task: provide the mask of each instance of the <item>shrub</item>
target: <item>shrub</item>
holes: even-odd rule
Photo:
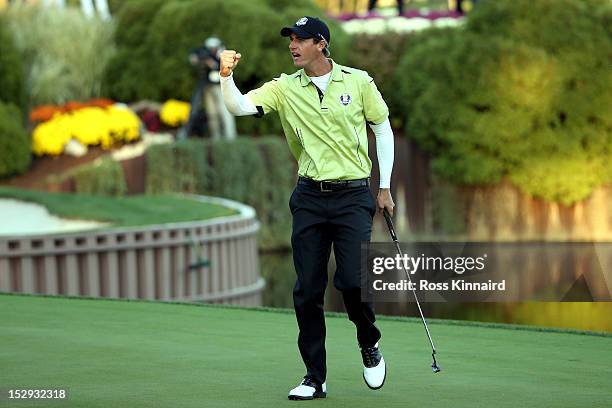
[[[289,245],[291,223],[287,202],[294,184],[296,169],[285,141],[278,137],[269,137],[254,139],[241,137],[234,141],[211,141],[191,140],[178,142],[172,145],[157,145],[147,149],[147,174],[146,179],[147,193],[185,192],[224,197],[245,203],[255,208],[258,218],[262,223],[258,244],[263,248],[271,248]]]
[[[377,86],[384,98],[389,108],[391,120],[395,119],[393,125],[396,126],[401,126],[402,111],[398,102],[397,89],[397,83],[392,78],[400,56],[406,52],[408,45],[412,43],[412,37],[406,34],[401,34],[393,32],[387,32],[379,35],[365,34],[359,34],[352,36],[351,50],[353,51],[350,57],[347,65],[367,71],[374,80]]]
[[[160,144],[149,147],[146,152],[147,171],[146,176],[146,192],[150,194],[157,194],[173,192],[202,193],[208,190],[209,167],[207,161],[208,145],[200,140],[190,139],[170,144]]]
[[[15,40],[8,27],[7,20],[5,16],[0,15],[0,102],[13,103],[19,108],[22,113],[25,113],[27,108],[26,95],[25,72],[21,58],[15,44]]]
[[[133,101],[141,99],[156,99],[155,90],[156,84],[151,80],[149,59],[150,51],[144,45],[153,19],[165,0],[130,0],[124,1],[116,16],[116,28],[114,36],[117,48],[117,52],[109,62],[105,75],[105,89],[107,94],[117,100],[126,101]]]
[[[24,172],[28,167],[31,161],[30,144],[30,140],[23,126],[21,119],[22,116],[18,108],[13,104],[0,102],[0,178]]]
[[[83,100],[101,96],[101,91],[103,76],[107,64],[115,49],[112,39],[113,23],[85,17],[80,10],[71,8],[61,9],[24,4],[14,4],[7,8],[5,18],[11,31],[15,34],[17,47],[25,65],[28,81],[29,103],[34,106],[49,103],[63,103],[69,100]]]
[[[251,138],[242,138],[239,142],[217,141],[211,143],[211,155],[212,169],[210,189],[220,196],[244,202],[255,207],[262,208],[262,194],[264,187],[266,174],[264,168],[264,162],[255,140]]]
[[[521,167],[511,174],[511,180],[522,188],[526,192],[535,196],[540,196],[565,205],[570,205],[589,196],[593,190],[611,179],[609,163],[605,162],[603,158],[594,159],[581,152],[575,154],[537,157],[529,166]]]
[[[75,192],[82,194],[113,196],[123,196],[127,190],[124,173],[121,164],[109,157],[104,157],[95,161],[91,164],[84,165],[67,174],[66,177],[73,177],[75,182]]]
[[[612,126],[608,112],[612,102],[612,94],[602,91],[612,85],[612,72],[608,69],[612,52],[612,37],[604,24],[610,9],[600,0],[589,0],[583,5],[570,0],[536,2],[500,0],[493,2],[482,2],[468,18],[466,30],[432,30],[415,37],[411,48],[402,58],[394,75],[400,97],[397,102],[405,114],[408,134],[433,155],[432,167],[437,173],[454,182],[471,185],[498,183],[503,177],[508,177],[525,192],[548,200],[571,204],[587,197],[594,187],[612,181],[610,144],[612,140]]]
[[[259,235],[260,247],[269,248],[288,246],[290,242],[292,219],[288,206],[288,200],[295,185],[297,168],[284,139],[277,137],[265,137],[256,140],[261,152],[264,165],[264,179],[261,200],[258,206],[258,219],[263,223]]]

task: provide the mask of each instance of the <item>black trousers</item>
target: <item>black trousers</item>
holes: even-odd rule
[[[370,241],[373,217],[376,211],[376,202],[367,186],[328,192],[322,192],[311,186],[298,183],[291,196],[289,203],[293,218],[292,237],[293,258],[297,277],[293,293],[295,311],[299,329],[298,346],[307,371],[307,376],[320,383],[326,382],[326,354],[325,345],[326,329],[324,317],[324,296],[328,280],[327,268],[332,246],[337,266],[334,277],[334,286],[342,293],[345,306],[349,318],[356,326],[358,344],[363,347],[373,346],[380,338],[381,334],[375,324],[375,316],[371,303],[362,302],[360,283],[360,253],[362,241]]]

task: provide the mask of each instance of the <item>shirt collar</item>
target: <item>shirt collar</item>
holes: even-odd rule
[[[344,77],[342,71],[341,66],[334,62],[332,58],[328,60],[332,63],[331,80],[334,81],[343,81]],[[298,72],[300,72],[299,77],[300,75],[300,82],[302,86],[306,86],[312,81],[305,72],[303,68]]]

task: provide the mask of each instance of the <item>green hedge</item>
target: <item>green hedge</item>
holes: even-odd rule
[[[81,194],[109,196],[123,196],[127,190],[123,169],[120,163],[109,157],[105,157],[96,160],[92,163],[81,166],[65,175],[65,177],[73,177],[75,184],[75,192]]]
[[[10,30],[6,17],[0,14],[0,102],[13,103],[19,108],[22,113],[26,113],[27,105],[25,74],[22,59],[15,44],[15,40]]]
[[[63,191],[62,184],[67,182],[74,187],[74,193],[99,196],[106,196],[115,197],[124,196],[127,192],[127,186],[122,165],[108,156],[102,156],[91,162],[74,167],[60,174],[53,174],[45,178],[42,183],[45,190],[52,191]]]
[[[258,240],[260,248],[274,248],[288,246],[290,241],[291,219],[288,207],[288,200],[295,183],[296,168],[284,139],[277,137],[263,137],[255,139],[240,136],[236,141],[215,141],[189,140],[167,145],[154,145],[147,150],[146,191],[151,194],[174,192],[184,192],[224,197],[245,203],[255,208],[258,218],[262,224]]]
[[[105,73],[105,93],[114,99],[127,102],[142,99],[155,99],[155,84],[151,79],[151,70],[149,66],[150,51],[144,46],[152,21],[160,7],[164,4],[165,0],[130,0],[124,2],[116,17],[115,41],[118,51],[110,61]]]
[[[31,142],[22,123],[22,118],[20,110],[13,104],[0,102],[0,178],[24,172],[28,168],[31,161]]]
[[[367,71],[374,80],[379,90],[383,96],[388,106],[393,127],[402,127],[403,112],[398,101],[397,83],[393,78],[400,57],[409,50],[410,45],[414,43],[414,36],[390,31],[380,34],[357,34],[352,36],[351,50],[353,50],[347,62],[343,64]]]
[[[411,46],[401,59],[393,76],[399,94],[395,99],[404,113],[407,134],[433,155],[432,165],[436,173],[456,183],[471,185],[495,184],[506,176],[528,194],[569,205],[586,198],[594,188],[612,181],[612,118],[609,114],[612,98],[612,73],[610,66],[612,51],[612,36],[610,30],[611,8],[605,0],[589,0],[582,2],[567,0],[533,2],[528,0],[481,1],[468,17],[465,28],[431,30],[414,37]]]
[[[207,161],[209,146],[200,140],[193,140],[189,139],[171,144],[154,145],[148,148],[146,152],[147,169],[146,176],[146,192],[150,194],[159,194],[171,192],[199,193],[209,190],[210,169]]]

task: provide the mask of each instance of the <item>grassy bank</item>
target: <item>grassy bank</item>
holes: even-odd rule
[[[135,226],[153,224],[194,221],[235,214],[235,210],[213,204],[203,203],[193,199],[176,195],[146,195],[119,197],[111,197],[61,193],[52,193],[8,187],[0,187],[0,198],[10,198],[40,204],[47,208],[50,213],[63,218],[74,219],[85,219],[108,222],[116,226]]]
[[[0,383],[3,388],[68,387],[71,399],[61,406],[98,407],[118,406],[141,407],[247,407],[296,406],[286,399],[286,393],[304,373],[295,342],[297,331],[295,317],[290,313],[278,313],[253,310],[172,304],[2,295],[0,299]],[[403,319],[378,319],[383,335],[381,343],[390,371],[385,387],[379,391],[370,391],[363,383],[353,325],[344,317],[329,316],[327,320],[328,370],[329,397],[313,404],[337,407],[404,407],[408,406],[465,407],[605,407],[612,396],[608,385],[612,382],[612,337],[532,330],[509,330],[503,324],[494,327],[451,324],[432,320],[431,331],[437,344],[442,372],[434,375],[430,370],[431,356],[420,321]]]

